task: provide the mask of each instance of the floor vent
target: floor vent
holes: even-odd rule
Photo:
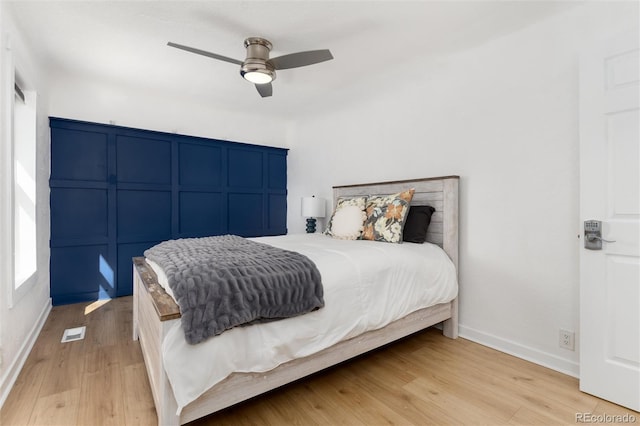
[[[63,343],[80,340],[84,339],[85,336],[86,326],[80,326],[82,327],[71,328],[64,331],[61,343]]]

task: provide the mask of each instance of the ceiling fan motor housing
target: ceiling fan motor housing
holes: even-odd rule
[[[270,80],[274,80],[276,77],[275,69],[272,64],[268,62],[269,58],[269,53],[273,45],[267,40],[259,37],[252,37],[245,39],[244,44],[247,50],[247,56],[241,67],[240,72],[243,77],[251,81],[250,78],[245,77],[245,74],[252,73],[257,73],[264,74],[270,77]]]

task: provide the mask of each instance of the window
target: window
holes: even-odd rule
[[[36,92],[22,90],[17,82],[14,89],[12,143],[13,161],[12,199],[13,203],[13,224],[14,302],[19,293],[20,289],[35,280],[37,265],[36,249],[37,245],[36,233]]]

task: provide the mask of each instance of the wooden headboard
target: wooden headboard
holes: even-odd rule
[[[442,247],[458,268],[458,198],[459,176],[445,176],[428,178],[373,183],[337,186],[333,187],[334,207],[339,197],[345,197],[367,195],[388,195],[404,191],[411,188],[416,189],[410,205],[430,205],[436,209],[432,217],[428,230],[426,241],[437,244]]]

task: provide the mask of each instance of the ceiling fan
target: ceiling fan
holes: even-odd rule
[[[199,49],[174,43],[168,41],[168,46],[242,66],[239,72],[245,79],[253,83],[262,97],[272,96],[273,90],[271,83],[276,77],[276,70],[283,70],[311,65],[333,59],[332,54],[328,49],[298,52],[269,59],[269,53],[272,48],[272,43],[261,37],[250,37],[244,40],[244,45],[247,51],[246,59],[242,61]]]

